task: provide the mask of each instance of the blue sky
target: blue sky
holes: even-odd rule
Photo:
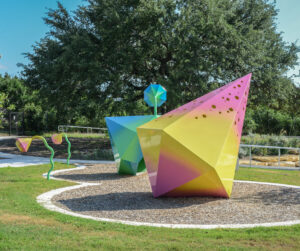
[[[49,29],[42,18],[46,16],[47,8],[57,9],[57,0],[0,0],[0,53],[2,57],[0,60],[0,74],[7,72],[13,76],[22,70],[15,65],[18,63],[24,63],[28,62],[21,53],[23,53],[32,51],[32,45],[43,37]],[[85,2],[82,0],[62,0],[61,3],[70,11],[75,10],[77,6]]]
[[[0,60],[0,74],[7,72],[12,75],[15,75],[19,73],[21,69],[16,66],[17,63],[27,63],[27,61],[22,54],[22,53],[31,51],[33,44],[45,35],[49,28],[44,23],[42,18],[46,16],[47,8],[56,8],[57,5],[56,0],[0,0],[0,54],[2,57]],[[300,0],[277,0],[277,7],[279,10],[278,21],[278,31],[284,32],[283,33],[284,40],[288,42],[294,42],[299,39],[298,45],[300,45]],[[70,11],[75,10],[78,5],[84,4],[84,0],[61,0],[61,3]],[[300,68],[298,65],[297,68],[289,72],[289,75],[295,74],[299,75]],[[300,77],[296,77],[294,81],[300,84]]]

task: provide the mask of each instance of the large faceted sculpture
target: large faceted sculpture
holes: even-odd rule
[[[229,198],[231,194],[236,164],[250,84],[251,74],[247,75],[203,96],[137,128],[139,138],[154,197],[163,196],[212,196]]]
[[[137,134],[136,129],[137,127],[150,121],[156,118],[156,117],[152,115],[146,116],[135,116],[113,117],[107,117],[105,118],[112,147],[113,152],[115,160],[118,164],[118,173],[123,174],[136,175],[136,173],[145,171],[146,169],[142,153]]]

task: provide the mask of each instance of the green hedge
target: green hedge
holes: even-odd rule
[[[291,147],[300,148],[300,139],[298,138],[291,138],[283,136],[267,135],[250,134],[250,135],[242,137],[241,142],[243,144],[259,145],[274,146],[278,146]],[[259,155],[277,155],[279,150],[275,149],[257,148],[252,148],[252,154]],[[240,151],[240,157],[246,156],[249,155],[249,148],[241,148]],[[292,150],[281,149],[281,154],[294,153],[298,151]]]
[[[300,115],[293,117],[289,114],[282,112],[277,111],[264,107],[258,107],[255,109],[247,109],[244,125],[244,134],[254,133],[263,134],[289,135],[295,136],[296,135],[300,135]]]

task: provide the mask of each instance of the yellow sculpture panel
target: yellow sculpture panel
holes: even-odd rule
[[[250,84],[251,74],[247,75],[197,99],[170,112],[137,128],[139,138],[154,197],[163,196],[207,196],[230,197],[232,188],[239,146],[242,130]]]

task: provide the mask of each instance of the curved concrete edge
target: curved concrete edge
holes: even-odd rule
[[[300,186],[292,185],[285,184],[275,183],[263,182],[255,181],[239,180],[234,180],[234,182],[241,183],[251,183],[255,184],[270,185],[278,186],[282,187],[293,188],[300,189]]]
[[[57,174],[66,172],[71,171],[78,170],[82,170],[86,168],[86,166],[82,165],[77,165],[77,167],[76,168],[72,168],[66,169],[55,170],[50,173],[50,178],[54,180],[61,180],[68,181],[81,184],[86,184],[83,182],[71,181],[69,180],[57,178],[53,176],[53,174]],[[47,177],[47,173],[44,173],[43,176],[45,178]],[[88,184],[93,184],[91,183],[85,183]],[[98,182],[97,184],[99,184]]]
[[[92,183],[76,182],[80,185],[65,187],[53,190],[42,194],[37,197],[37,202],[42,206],[49,210],[61,213],[72,216],[99,221],[115,223],[119,223],[134,226],[141,226],[158,227],[178,229],[213,229],[224,228],[228,229],[241,228],[268,227],[290,226],[300,224],[300,220],[277,222],[258,223],[252,224],[218,224],[212,225],[190,224],[167,224],[159,223],[141,222],[121,220],[105,218],[97,217],[76,213],[72,211],[61,208],[53,204],[51,200],[54,196],[67,191],[80,188],[91,186],[101,185],[101,183]],[[284,187],[300,189],[300,186],[289,185],[276,183],[260,182],[240,180],[236,180],[233,182],[258,184],[279,186]],[[70,169],[66,169],[58,170],[51,173],[54,174],[65,172],[72,170],[81,170],[87,167],[85,166],[80,166]],[[61,179],[51,176],[52,179],[58,180],[71,181],[69,180]],[[42,176],[46,177],[47,173]]]

